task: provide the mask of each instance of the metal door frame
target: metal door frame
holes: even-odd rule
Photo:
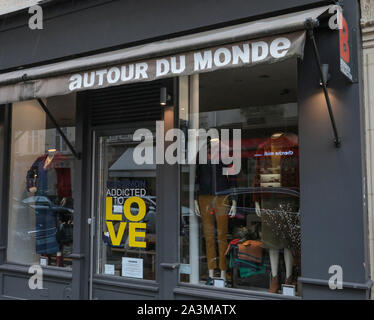
[[[89,242],[89,263],[88,296],[89,300],[94,300],[93,289],[95,273],[96,253],[95,248],[96,218],[95,205],[95,196],[97,192],[97,174],[96,170],[98,165],[99,155],[98,145],[100,137],[110,136],[111,135],[132,134],[136,129],[143,128],[151,128],[155,126],[155,122],[140,122],[131,125],[131,128],[127,123],[125,129],[123,125],[117,126],[94,128],[90,129],[91,142],[91,173],[90,204],[89,221],[87,221],[90,225],[88,238]],[[156,193],[157,203],[156,210],[157,214],[156,229],[156,236],[155,281],[138,279],[133,280],[128,278],[118,279],[121,282],[127,282],[136,283],[140,286],[151,283],[160,288],[160,297],[163,291],[168,292],[170,291],[170,287],[166,290],[161,290],[163,278],[162,272],[170,267],[164,262],[163,264],[162,251],[163,253],[161,241],[163,241],[161,235],[163,227],[161,221],[164,211],[159,209],[161,200],[160,195],[164,194],[160,188],[164,188],[164,184],[160,181],[160,177],[165,170],[163,165],[157,165],[156,170]]]

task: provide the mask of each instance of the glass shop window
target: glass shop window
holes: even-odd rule
[[[179,115],[180,127],[186,135],[186,164],[181,166],[180,282],[222,288],[236,288],[290,295],[301,295],[297,280],[301,274],[300,255],[299,168],[297,86],[297,60],[288,60],[274,65],[218,71],[180,78],[180,98]]]
[[[75,158],[47,115],[36,100],[13,103],[12,111],[9,204],[8,245],[7,258],[9,262],[31,265],[53,266],[71,269],[72,261],[69,256],[72,252],[73,244],[74,199],[73,180],[75,176],[74,167]],[[71,143],[75,145],[75,135],[76,115],[75,94],[44,99],[45,104]]]
[[[133,160],[139,143],[133,141],[133,134],[102,136],[97,139],[97,175],[95,208],[97,225],[96,252],[96,273],[107,275],[150,280],[155,280],[156,266],[156,224],[157,218],[156,213],[157,209],[156,188],[156,164],[138,164]],[[147,150],[156,149],[152,140],[147,146]]]

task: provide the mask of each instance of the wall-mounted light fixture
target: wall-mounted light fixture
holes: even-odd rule
[[[319,26],[319,21],[314,19],[308,18],[305,22],[305,26],[308,31],[308,34],[312,43],[313,50],[319,74],[320,84],[323,90],[325,97],[326,103],[332,126],[334,135],[334,143],[337,148],[341,148],[341,140],[339,136],[335,120],[334,114],[332,109],[331,102],[327,88],[327,84],[329,76],[329,68],[327,64],[322,64],[314,33],[314,29]]]
[[[329,66],[329,64],[323,64],[321,65],[322,71],[323,80],[322,78],[320,81],[320,86],[323,86],[324,83],[326,87],[327,86],[330,79]]]
[[[171,96],[168,94],[167,89],[166,87],[161,87],[160,92],[160,105],[165,106],[167,105],[170,100],[171,102]]]

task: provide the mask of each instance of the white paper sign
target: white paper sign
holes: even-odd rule
[[[115,269],[114,265],[109,264],[105,264],[104,273],[108,275],[115,275]]]
[[[40,266],[47,266],[48,264],[48,258],[46,257],[41,257],[40,260]]]
[[[214,279],[214,287],[223,288],[225,287],[225,281],[222,279]]]
[[[180,274],[191,274],[191,268],[189,264],[180,264],[179,270]]]
[[[288,296],[295,296],[295,286],[283,285],[282,288],[282,294]]]
[[[122,275],[123,277],[127,277],[143,279],[143,259],[142,259],[123,257],[122,260]]]
[[[122,206],[120,205],[114,205],[113,208],[113,213],[122,213],[123,211],[123,204]]]

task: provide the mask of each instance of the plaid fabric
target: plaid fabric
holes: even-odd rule
[[[239,273],[241,278],[247,278],[251,276],[260,274],[264,274],[266,269],[262,258],[262,261],[258,263],[256,262],[251,262],[244,260],[239,259],[238,256],[239,249],[238,248],[239,239],[234,239],[229,245],[228,250],[226,251],[229,256],[229,268],[234,268],[234,266],[238,266],[239,268]]]

